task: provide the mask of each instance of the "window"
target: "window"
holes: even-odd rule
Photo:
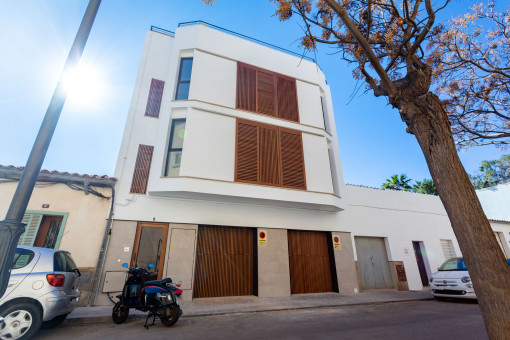
[[[336,170],[336,163],[335,159],[333,146],[331,141],[328,141],[328,153],[330,165],[331,177],[332,178],[334,194],[338,196],[340,195],[339,184],[339,175]]]
[[[23,221],[26,225],[24,233],[19,237],[18,245],[41,247],[53,249],[58,249],[63,233],[64,226],[65,224],[66,214],[49,214],[45,215],[33,212],[26,212],[23,218]]]
[[[440,240],[445,259],[449,259],[457,257],[456,256],[455,251],[453,246],[453,242],[451,240],[447,240],[441,239],[443,240]]]
[[[186,119],[174,119],[172,122],[169,147],[168,151],[167,162],[165,172],[165,176],[174,177],[179,176],[179,172],[180,168],[184,137],[185,135],[185,127]]]
[[[321,94],[321,104],[323,116],[325,131],[329,133],[331,133],[331,129],[329,125],[329,119],[327,107],[326,103],[326,99],[324,95],[325,94]]]
[[[177,86],[176,95],[175,100],[186,100],[188,99],[190,84],[191,74],[192,68],[193,58],[182,58],[181,60],[178,79]]]
[[[151,163],[153,151],[154,146],[143,145],[139,145],[139,147],[134,170],[130,192],[131,193],[146,194],[147,186]]]
[[[54,255],[54,271],[59,272],[74,272],[78,269],[76,265],[68,253],[64,252],[56,252]]]
[[[303,149],[301,132],[293,130],[245,120],[238,118],[237,123],[235,181],[267,185],[288,187],[302,189],[306,189]]]
[[[15,252],[12,269],[19,269],[24,267],[30,263],[30,262],[34,257],[34,252],[30,250],[21,248],[17,248]]]
[[[246,110],[276,117],[292,121],[299,122],[296,81],[295,79],[273,72],[238,62],[236,101],[236,108]]]
[[[165,82],[157,79],[152,79],[145,114],[145,116],[155,117],[158,118],[159,116],[160,109],[163,91]]]

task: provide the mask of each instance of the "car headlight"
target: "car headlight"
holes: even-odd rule
[[[470,277],[466,276],[464,277],[462,277],[461,280],[463,283],[467,283],[471,282],[471,281]]]
[[[429,280],[430,284],[431,283],[433,282],[433,278],[432,276]]]

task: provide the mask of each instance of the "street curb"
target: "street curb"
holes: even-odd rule
[[[435,300],[431,297],[427,298],[408,299],[398,300],[377,301],[354,303],[340,304],[313,306],[272,308],[247,311],[225,311],[201,313],[197,313],[190,315],[183,314],[180,318],[189,318],[211,316],[213,316],[256,313],[271,312],[301,310],[327,308],[334,308],[352,306],[374,305],[381,304],[397,303],[401,302],[422,301]],[[113,323],[111,316],[100,316],[98,317],[86,317],[68,318],[63,324],[63,326],[84,325],[103,323]],[[136,319],[145,320],[147,313],[138,312],[137,314],[131,315],[128,318],[128,322]]]

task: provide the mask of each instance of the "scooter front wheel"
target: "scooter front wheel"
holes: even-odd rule
[[[125,307],[121,302],[122,301],[118,301],[113,308],[112,313],[112,318],[115,324],[123,324],[121,323],[125,322],[129,315],[129,308]]]

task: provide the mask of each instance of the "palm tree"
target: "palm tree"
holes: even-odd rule
[[[422,181],[416,181],[416,182],[413,186],[412,191],[418,193],[433,195],[438,195],[437,190],[433,181],[433,180],[429,179],[425,179]]]
[[[396,174],[385,180],[387,181],[381,185],[381,188],[386,189],[401,190],[405,191],[409,191],[413,188],[409,184],[412,180],[408,178],[406,174],[401,174],[400,176]]]

